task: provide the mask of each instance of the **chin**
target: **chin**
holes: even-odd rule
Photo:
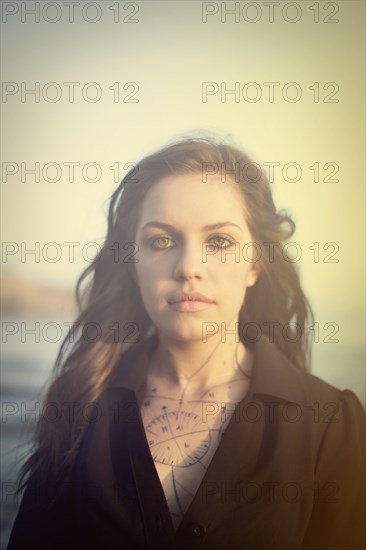
[[[164,337],[173,340],[181,342],[202,342],[202,322],[194,323],[195,327],[193,324],[186,323],[185,326],[177,326],[173,323],[170,323],[168,326],[164,325],[156,326],[158,333]]]

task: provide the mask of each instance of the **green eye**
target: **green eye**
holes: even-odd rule
[[[235,244],[232,240],[226,237],[222,236],[219,235],[214,237],[210,240],[210,244],[215,248],[227,248]]]
[[[159,237],[155,239],[154,239],[151,244],[152,248],[157,249],[163,249],[170,248],[169,243],[171,243],[172,242],[170,238],[166,237]]]

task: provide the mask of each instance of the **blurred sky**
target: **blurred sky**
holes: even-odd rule
[[[15,253],[2,265],[40,282],[73,286],[80,271],[88,264],[80,252],[86,242],[102,242],[106,229],[106,207],[116,184],[111,166],[119,162],[121,178],[124,164],[135,161],[175,136],[201,128],[231,135],[259,163],[278,162],[273,188],[277,208],[287,208],[298,226],[293,239],[302,247],[300,266],[302,281],[320,323],[338,322],[343,343],[361,343],[364,331],[364,114],[364,3],[359,1],[325,2],[281,2],[275,7],[273,22],[269,21],[269,7],[262,3],[239,2],[239,20],[221,10],[222,3],[191,1],[101,2],[78,2],[73,23],[69,23],[69,11],[63,2],[41,14],[39,23],[20,9],[33,9],[36,2],[4,2],[2,48],[2,80],[31,89],[38,81],[41,91],[39,103],[29,94],[22,103],[20,92],[2,97],[2,152],[2,240],[17,247],[32,248],[56,241],[63,252],[59,262],[47,261]],[[244,88],[248,82],[256,82],[263,96],[256,103],[228,94],[224,103],[219,92],[202,101],[202,82],[216,83],[217,89],[234,87],[236,81],[252,98],[255,88]],[[21,181],[21,163],[30,168],[38,161],[41,167],[53,161],[63,169],[60,181],[35,181],[31,174]],[[128,81],[138,84],[135,103],[114,102],[111,87],[118,82],[122,99],[134,88],[122,89]],[[303,173],[299,182],[289,182],[282,175],[282,167],[291,161],[299,164]],[[80,90],[89,82],[96,82],[103,95],[97,103],[84,100]],[[81,168],[87,163],[98,163],[103,173],[97,182],[84,181]],[[302,96],[297,102],[284,101],[282,95],[285,85],[294,81]],[[58,102],[48,102],[42,96],[43,86],[52,98],[55,88],[46,86],[54,81],[63,92]],[[323,261],[334,248],[322,249],[328,243],[336,243],[338,264]],[[66,82],[77,82],[74,103],[69,103]],[[80,242],[72,263],[65,242]],[[67,162],[78,162],[74,182],[69,181]],[[267,82],[277,82],[273,103],[269,101]],[[336,182],[323,181],[337,164]],[[319,243],[319,262],[314,261],[313,243]],[[10,166],[18,166],[18,173],[3,178]],[[314,163],[319,163],[319,182],[314,181]],[[218,11],[203,22],[203,10]],[[319,87],[319,101],[315,101],[315,87]],[[118,3],[119,21],[113,22]],[[234,9],[234,1],[222,4]],[[59,22],[46,21],[60,16]],[[89,22],[98,14],[100,21]],[[288,87],[290,97],[296,88]]]

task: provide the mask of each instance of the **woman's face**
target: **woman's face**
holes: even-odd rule
[[[181,341],[202,339],[219,330],[234,329],[245,295],[246,287],[254,284],[257,277],[257,263],[249,261],[256,253],[253,246],[245,246],[253,240],[244,218],[244,200],[235,182],[221,182],[221,177],[203,183],[201,173],[166,177],[154,184],[147,194],[142,204],[136,231],[137,255],[136,276],[145,308],[158,332],[166,337]],[[192,296],[175,294],[195,292],[204,296],[209,301],[189,300]],[[227,338],[232,338],[229,332]]]

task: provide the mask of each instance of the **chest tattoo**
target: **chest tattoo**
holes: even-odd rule
[[[243,398],[249,387],[248,380],[241,376],[223,385],[215,386],[194,397],[185,396],[186,390],[179,394],[171,395],[170,391],[157,384],[147,384],[141,406],[141,412],[146,436],[153,460],[163,488],[174,526],[177,527],[193,499],[209,465],[220,443],[221,439],[238,402]]]

